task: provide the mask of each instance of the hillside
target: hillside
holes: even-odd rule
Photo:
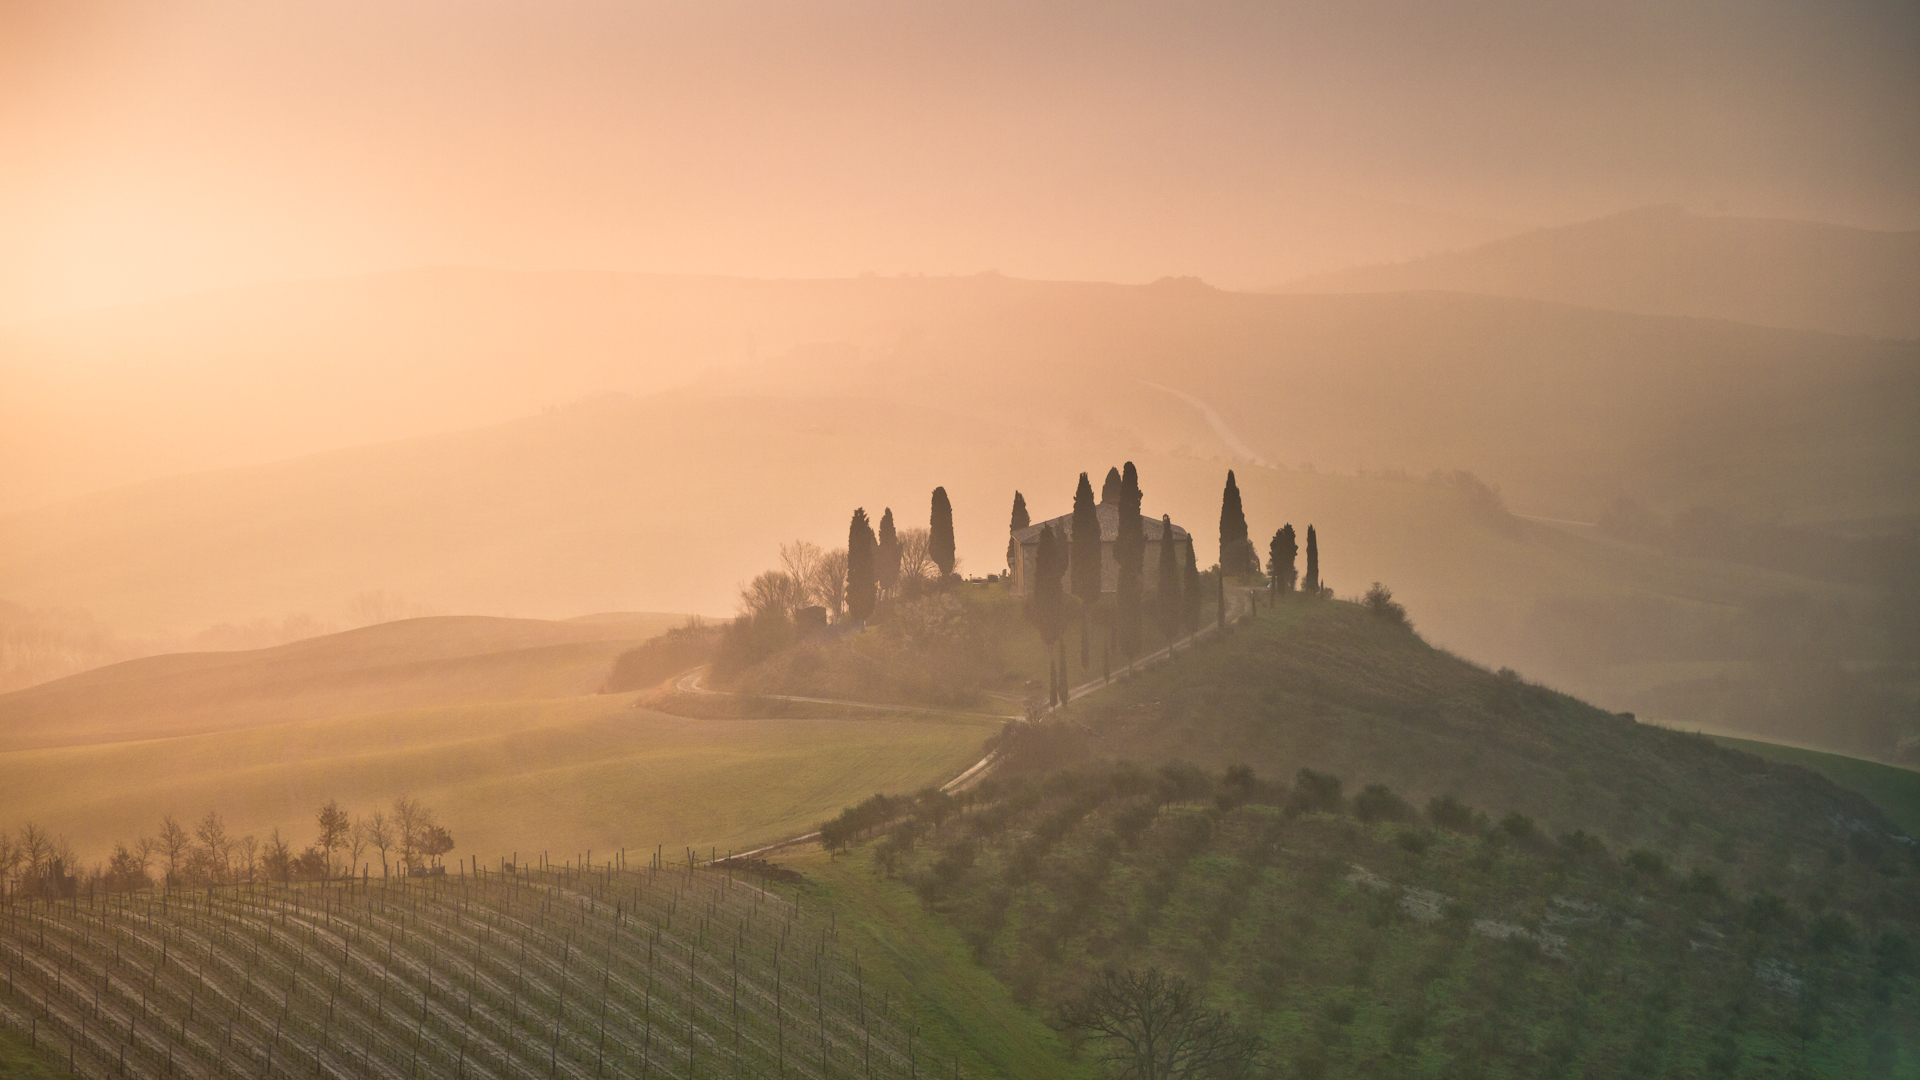
[[[945,781],[975,760],[991,720],[810,710],[715,722],[668,715],[639,706],[637,694],[599,695],[617,653],[680,620],[675,616],[629,614],[554,622],[456,617],[405,620],[257,651],[158,656],[119,664],[0,696],[0,828],[10,832],[31,821],[70,842],[85,866],[94,866],[114,845],[155,834],[165,814],[189,822],[217,810],[235,837],[310,836],[315,810],[330,798],[362,815],[407,792],[437,808],[465,851],[531,851],[559,842],[602,850],[672,841],[741,849],[789,835],[845,801],[882,787]]]
[[[0,696],[0,754],[38,748],[167,738],[420,707],[578,696],[598,691],[617,653],[681,621],[678,615],[634,615],[625,617],[558,622],[478,617],[433,617],[386,623],[261,650],[161,655],[124,662]]]
[[[1648,207],[1577,224],[1541,230],[1393,265],[1371,266],[1310,277],[1284,286],[1285,291],[1341,293],[1436,290],[1519,297],[1650,314],[1698,316],[1761,325],[1908,339],[1920,337],[1920,232],[1881,232],[1806,221],[1704,216],[1671,207]]]
[[[1283,1076],[1895,1076],[1920,1059],[1913,941],[1920,937],[1920,852],[1871,802],[1813,773],[1628,720],[1509,676],[1471,667],[1355,604],[1292,602],[1032,728],[1009,728],[998,744],[1003,768],[958,801],[924,792],[847,811],[854,847],[833,872],[799,859],[847,893],[909,887],[1014,998],[1057,1026],[1098,972],[1159,970],[1198,986],[1205,1004],[1266,1038],[1267,1061]]]
[[[1514,811],[1531,817],[1549,834],[1582,829],[1618,848],[1650,846],[1677,860],[1717,865],[1732,881],[1784,884],[1794,863],[1861,834],[1874,852],[1893,858],[1901,830],[1864,799],[1809,771],[1726,749],[1701,736],[1640,724],[1507,673],[1494,674],[1454,657],[1353,603],[1284,604],[1189,658],[1073,707],[1073,727],[1059,732],[1066,745],[1036,760],[1077,757],[1075,729],[1087,732],[1084,750],[1105,759],[1155,764],[1180,759],[1214,771],[1245,764],[1262,776],[1287,778],[1303,767],[1341,777],[1352,787],[1383,782],[1419,806],[1436,796],[1456,796],[1497,818]]]
[[[648,853],[644,859],[465,868],[448,877],[296,888],[259,885],[194,895],[90,897],[86,907],[38,903],[10,913],[0,937],[13,976],[0,992],[0,1022],[31,1031],[47,1056],[81,1075],[152,1077],[227,1075],[289,1076],[516,1075],[721,1077],[775,1075],[814,1080],[847,1076],[908,1077],[960,1069],[944,1018],[922,1017],[902,995],[896,971],[869,973],[826,912],[777,881],[698,871]]]

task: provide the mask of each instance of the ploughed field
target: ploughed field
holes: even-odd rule
[[[874,989],[828,915],[802,901],[799,892],[763,878],[649,860],[638,868],[621,859],[606,864],[511,868],[435,877],[108,895],[0,906],[0,944],[7,970],[0,1019],[27,1036],[44,1058],[88,1076],[176,1077],[255,1076],[409,1077],[784,1076],[800,1078],[911,1076],[933,1065],[898,997]]]

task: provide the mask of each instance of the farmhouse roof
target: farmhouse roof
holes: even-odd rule
[[[1013,540],[1023,545],[1037,544],[1044,528],[1052,526],[1057,537],[1067,540],[1072,538],[1073,515],[1068,514],[1036,523],[1012,533]],[[1118,540],[1119,508],[1112,504],[1100,504],[1095,508],[1103,543]],[[1163,525],[1159,518],[1142,515],[1143,538],[1147,543],[1160,541]],[[1188,538],[1188,531],[1174,524],[1172,530],[1176,540]]]

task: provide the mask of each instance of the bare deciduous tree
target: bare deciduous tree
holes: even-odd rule
[[[807,597],[811,604],[824,607],[836,621],[843,610],[845,585],[847,570],[847,553],[845,549],[836,549],[821,556],[814,566],[810,576],[806,581]]]
[[[371,844],[369,821],[364,818],[356,820],[347,835],[347,849],[349,853],[348,875],[361,866],[362,855]]]
[[[911,528],[899,531],[900,557],[899,578],[903,589],[910,583],[918,583],[932,580],[938,576],[938,569],[931,555],[930,531],[925,528]]]
[[[223,817],[216,811],[210,810],[195,830],[195,836],[200,846],[196,853],[203,865],[205,874],[211,881],[224,882],[231,879],[230,869],[232,840],[227,833]]]
[[[365,842],[380,852],[383,868],[383,877],[388,876],[390,871],[387,854],[394,844],[395,839],[393,825],[387,818],[383,811],[375,810],[362,824]]]
[[[11,834],[0,829],[0,887],[11,878],[23,859],[22,852]]]
[[[740,590],[741,614],[756,616],[773,615],[783,619],[791,619],[797,610],[806,605],[807,590],[805,585],[785,571],[770,570],[762,572]]]
[[[423,803],[407,794],[403,794],[394,801],[392,813],[395,837],[403,867],[410,870],[422,864],[429,829],[434,825],[434,813]]]
[[[181,863],[191,847],[191,837],[171,814],[164,816],[162,827],[156,839],[160,852],[166,859],[166,880],[168,884],[176,883]]]
[[[237,856],[233,870],[236,881],[243,878],[249,883],[253,882],[258,862],[259,843],[253,835],[249,834],[242,837],[234,846]]]
[[[805,582],[811,578],[817,565],[824,554],[823,550],[817,545],[805,540],[796,540],[789,544],[782,544],[780,550],[782,569],[796,581]]]
[[[348,813],[333,799],[329,799],[317,812],[317,823],[319,831],[318,846],[326,863],[327,876],[335,875],[334,853],[348,846],[348,835],[351,829]]]
[[[1105,972],[1095,978],[1080,1000],[1062,1012],[1067,1025],[1086,1031],[1100,1043],[1101,1056],[1113,1075],[1128,1080],[1228,1080],[1249,1075],[1261,1059],[1265,1047],[1261,1038],[1235,1026],[1227,1013],[1206,1007],[1198,987],[1153,968],[1145,971]]]

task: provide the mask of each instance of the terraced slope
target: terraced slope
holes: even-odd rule
[[[793,891],[742,874],[614,863],[290,888],[275,885],[0,905],[0,946],[7,968],[0,1020],[81,1074],[145,1077],[287,1076],[384,1077],[784,1076],[797,1078],[913,1076],[934,1065],[898,999],[871,989],[855,956],[841,946],[832,916],[801,906]]]

